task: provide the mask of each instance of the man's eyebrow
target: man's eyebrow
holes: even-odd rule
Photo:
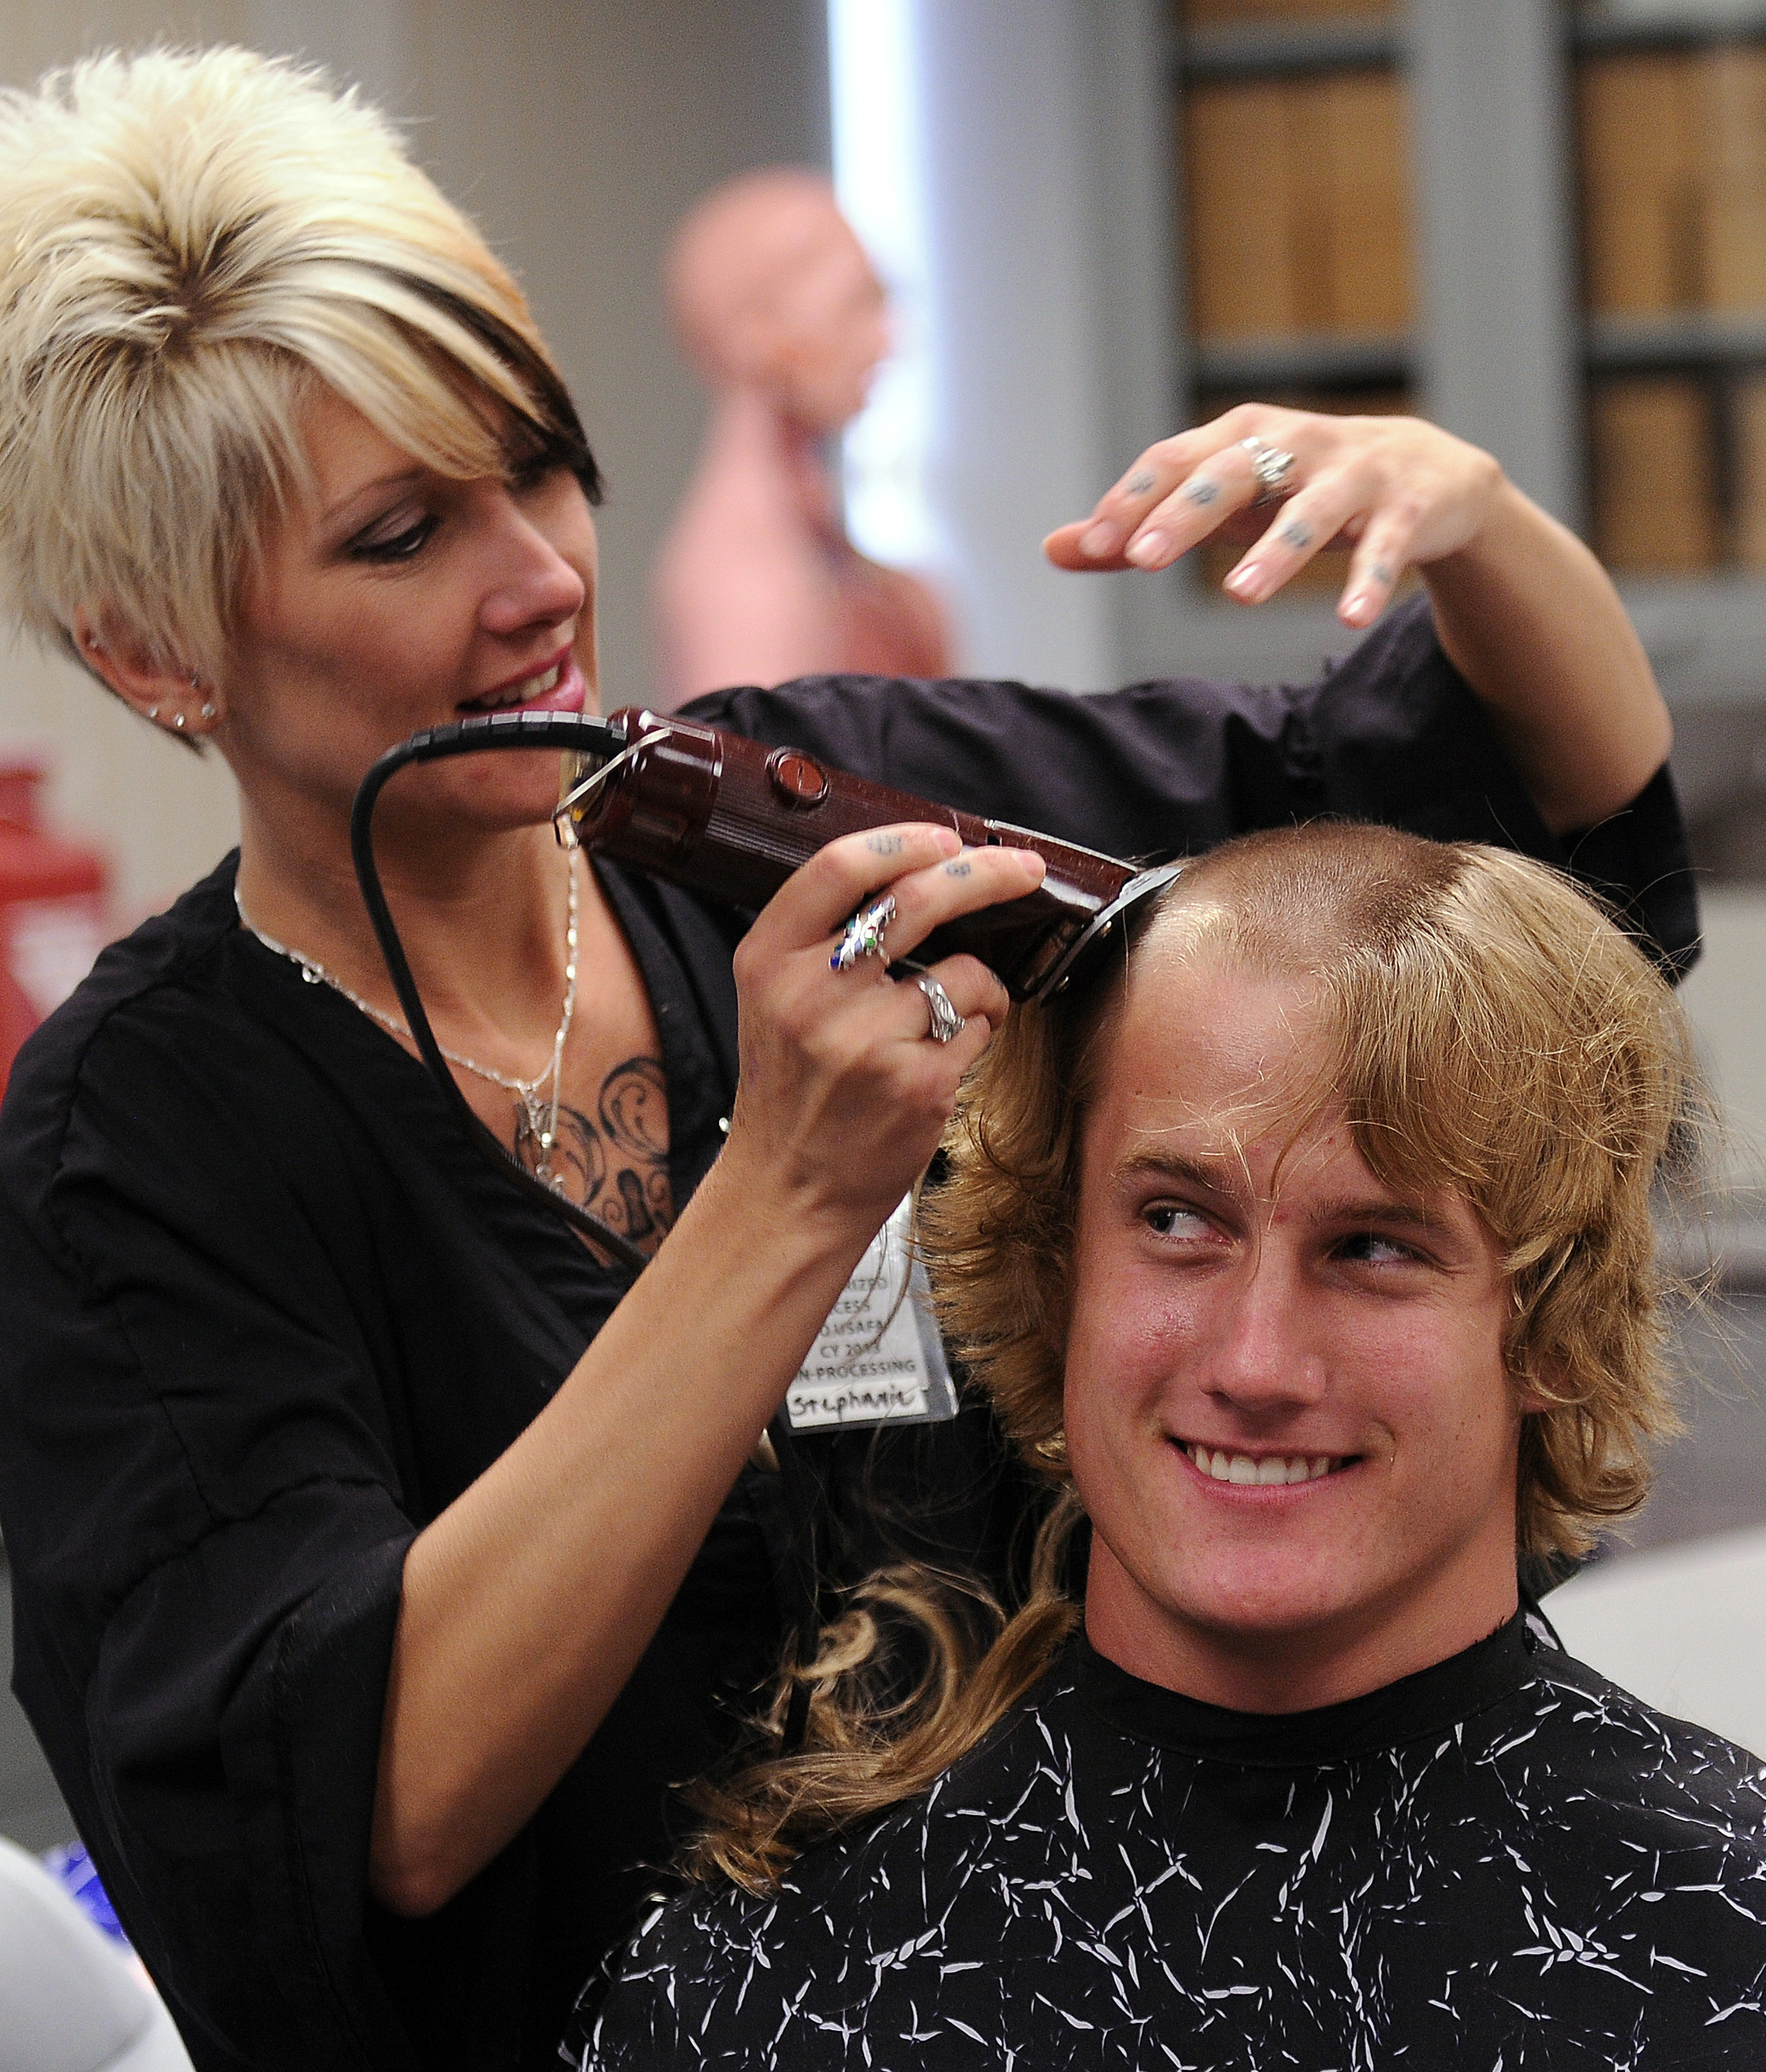
[[[1424,1202],[1393,1199],[1389,1197],[1369,1198],[1347,1196],[1315,1206],[1310,1219],[1316,1223],[1342,1223],[1366,1227],[1374,1225],[1401,1226],[1438,1230],[1447,1228],[1450,1219]]]
[[[1125,1179],[1165,1178],[1213,1194],[1242,1192],[1245,1182],[1244,1168],[1231,1157],[1188,1156],[1149,1146],[1122,1160],[1117,1170]],[[1316,1204],[1307,1219],[1315,1223],[1338,1223],[1373,1226],[1442,1229],[1449,1219],[1426,1202],[1380,1195],[1344,1194]]]
[[[1190,1157],[1150,1147],[1129,1155],[1121,1161],[1117,1170],[1122,1178],[1132,1180],[1143,1178],[1168,1178],[1212,1192],[1229,1191],[1235,1180],[1242,1187],[1245,1170],[1237,1159]]]

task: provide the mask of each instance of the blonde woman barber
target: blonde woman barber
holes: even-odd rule
[[[753,922],[554,846],[549,758],[461,760],[409,776],[385,800],[381,853],[405,941],[460,1090],[504,1144],[649,1257],[641,1276],[600,1256],[467,1142],[410,1050],[348,867],[348,807],[372,759],[414,730],[488,709],[577,709],[595,701],[595,466],[552,360],[510,278],[371,111],[290,67],[229,51],[95,60],[0,107],[0,570],[19,620],[73,651],[143,722],[220,753],[241,789],[240,853],[113,952],[19,1061],[0,1126],[0,1515],[15,1572],[18,1687],[126,1926],[203,2067],[546,2065],[573,1992],[668,1848],[668,1787],[718,1760],[780,1656],[795,1573],[788,1517],[756,1442],[858,1258],[921,1168],[1006,1003],[992,975],[965,958],[937,968],[960,1032],[871,959],[830,969],[844,918],[887,887],[898,955],[945,917],[1022,892],[1037,867],[1009,849],[961,857],[927,827],[834,845]],[[1575,851],[1676,956],[1694,939],[1661,700],[1602,574],[1482,455],[1423,425],[1250,409],[1152,448],[1053,555],[1080,569],[1162,565],[1228,517],[1256,536],[1239,594],[1263,598],[1339,529],[1360,536],[1343,615],[1369,626],[1412,561],[1428,586],[1323,684],[1285,693],[1167,681],[1091,701],[1008,685],[821,681],[719,695],[698,710],[904,786],[1126,854],[1192,849],[1299,813],[1344,811],[1563,854],[1566,837],[1633,806]],[[862,1566],[901,1540],[1001,1587],[1023,1497],[979,1408],[934,1424],[807,1440],[832,1546]]]

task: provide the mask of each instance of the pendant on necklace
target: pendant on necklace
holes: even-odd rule
[[[535,1176],[554,1188],[562,1190],[566,1183],[562,1177],[554,1174],[553,1159],[558,1141],[555,1124],[548,1104],[539,1099],[537,1087],[524,1086],[520,1091],[522,1106],[517,1128],[517,1151],[525,1144],[530,1147]]]

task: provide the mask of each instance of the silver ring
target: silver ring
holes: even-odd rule
[[[1239,442],[1241,447],[1249,454],[1258,490],[1250,508],[1255,509],[1282,499],[1296,461],[1293,453],[1274,446],[1253,435]]]
[[[830,968],[836,972],[849,971],[862,956],[887,957],[883,948],[883,936],[896,915],[896,902],[892,894],[887,894],[858,910],[845,923],[840,942],[830,960]]]
[[[928,1033],[931,1041],[941,1045],[948,1044],[966,1027],[965,1018],[958,1013],[941,983],[929,976],[921,976],[914,981],[926,999],[931,1020]]]

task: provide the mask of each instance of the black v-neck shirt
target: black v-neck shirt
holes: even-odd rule
[[[1234,1713],[1138,1680],[1080,1642],[990,1738],[920,1798],[807,1853],[764,1897],[723,1887],[673,1902],[645,1925],[609,1992],[593,1989],[566,2055],[588,2072],[982,2072],[1015,2065],[1025,2072],[1380,2072],[1406,2065],[1443,2072],[1686,2072],[1766,2064],[1766,1766],[1704,1731],[1665,1718],[1546,1644],[1518,1617],[1480,1645],[1378,1692],[1319,1711],[1274,1718]]]
[[[0,1119],[0,1518],[13,1568],[16,1688],[125,1924],[178,2018],[198,2067],[518,2067],[547,2063],[580,1980],[621,1934],[669,1846],[669,1787],[714,1761],[780,1658],[794,1571],[776,1478],[743,1473],[621,1700],[533,1823],[453,1901],[426,1921],[395,1919],[367,1895],[368,1831],[389,1655],[410,1540],[508,1446],[567,1374],[629,1285],[463,1138],[422,1068],[358,1011],[237,926],[231,862],[112,950],[18,1058]],[[825,680],[702,701],[696,713],[898,785],[1100,849],[1150,857],[1201,849],[1236,831],[1323,812],[1385,818],[1433,835],[1503,841],[1563,861],[1418,606],[1395,613],[1321,684],[1284,691],[1167,681],[1090,699],[1005,684]],[[951,1424],[811,1439],[842,1574],[916,1552],[1004,1587],[1026,1493],[984,1412],[972,1406]],[[652,1000],[668,1080],[673,1193],[684,1204],[716,1155],[735,1091],[735,1002],[730,962],[742,917],[606,866],[600,873]],[[1665,772],[1628,811],[1575,845],[1575,867],[1611,889],[1665,956],[1691,957],[1697,917],[1677,810]]]

